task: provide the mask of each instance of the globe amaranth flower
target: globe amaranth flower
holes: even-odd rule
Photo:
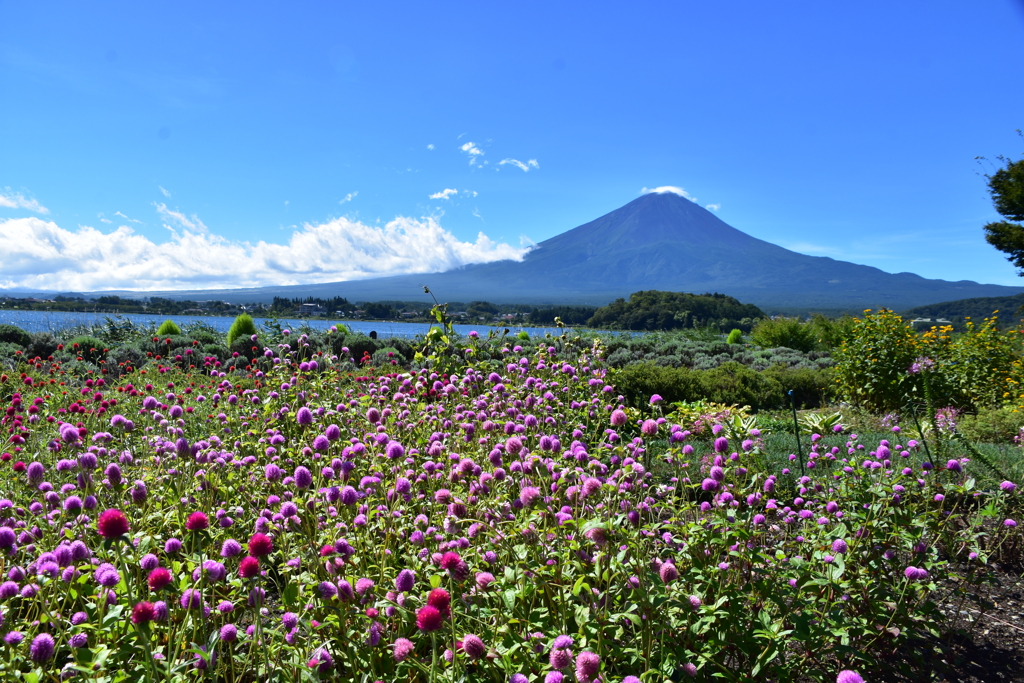
[[[112,564],[104,563],[98,566],[94,573],[94,577],[98,584],[108,588],[116,586],[120,581],[120,576],[116,568]]]
[[[590,683],[596,679],[600,670],[601,661],[599,656],[595,653],[588,651],[583,651],[577,656],[575,669],[577,680],[581,683]]]
[[[180,600],[181,607],[188,609],[201,609],[203,606],[203,601],[201,593],[198,589],[186,589],[183,593]]]
[[[254,557],[263,557],[270,554],[273,550],[273,542],[270,537],[262,533],[254,533],[251,537],[248,543],[249,554]]]
[[[837,676],[836,683],[864,683],[864,680],[858,673],[851,670],[841,670]]]
[[[402,569],[399,573],[395,581],[396,590],[399,592],[408,592],[412,590],[415,584],[415,573],[409,569]]]
[[[462,642],[463,650],[468,657],[473,660],[477,660],[486,656],[487,652],[487,647],[479,636],[472,634],[466,634],[463,638]]]
[[[123,512],[117,509],[109,509],[101,513],[97,521],[97,530],[100,535],[107,539],[112,539],[121,537],[128,533],[130,529],[129,522]]]
[[[312,484],[313,478],[309,469],[300,465],[294,470],[294,478],[296,487],[303,489],[309,488]]]
[[[837,554],[842,554],[846,553],[848,549],[848,545],[846,541],[842,539],[836,539],[832,545],[832,551]]]
[[[926,569],[908,566],[904,572],[907,579],[914,581],[920,581],[928,578],[929,575]]]
[[[209,526],[209,517],[203,512],[197,511],[190,514],[186,521],[185,526],[186,530],[193,531],[201,531],[207,529]]]
[[[444,588],[434,588],[428,595],[427,604],[437,609],[444,618],[450,616],[450,606],[451,598],[449,593]]]
[[[439,610],[435,607],[429,604],[420,608],[417,612],[417,627],[424,632],[430,632],[438,630],[442,627],[444,618]]]
[[[399,638],[395,640],[393,647],[394,651],[394,658],[396,662],[404,661],[414,651],[415,647],[413,642],[405,638]]]
[[[522,489],[520,493],[520,501],[524,506],[528,507],[542,497],[542,493],[538,488],[531,486],[527,486]]]
[[[170,584],[173,580],[170,572],[168,569],[161,567],[157,567],[150,572],[147,579],[147,582],[151,590],[158,591]]]
[[[549,658],[549,662],[552,668],[558,670],[564,670],[572,664],[572,652],[567,648],[554,648],[550,651]]]
[[[226,539],[223,543],[221,548],[220,555],[226,558],[231,558],[236,556],[242,552],[242,546],[236,539]]]
[[[260,567],[258,559],[256,557],[248,556],[243,558],[239,564],[238,573],[241,578],[253,578],[258,575],[260,571]]]
[[[236,641],[238,633],[237,628],[234,624],[228,623],[221,627],[219,635],[221,641],[230,643]]]
[[[47,633],[41,633],[34,638],[30,646],[30,657],[34,663],[43,663],[53,657],[55,649],[55,642],[52,636]]]
[[[133,608],[131,618],[132,622],[136,624],[149,622],[155,620],[156,616],[155,604],[145,601],[140,601]]]
[[[673,562],[665,562],[661,567],[659,571],[659,575],[664,584],[668,584],[678,579],[679,573]]]
[[[314,420],[313,415],[309,408],[305,406],[301,406],[296,413],[296,420],[299,425],[306,426],[312,424]]]

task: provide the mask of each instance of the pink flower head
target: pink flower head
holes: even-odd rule
[[[209,519],[207,515],[199,510],[190,514],[185,524],[186,530],[193,531],[199,531],[207,529],[209,526]]]
[[[595,652],[583,651],[576,657],[576,676],[579,683],[592,683],[596,678],[600,670],[601,659]]]
[[[263,557],[270,554],[273,550],[273,542],[270,537],[262,533],[253,534],[248,543],[249,554],[254,557]]]
[[[435,631],[441,628],[443,624],[443,617],[440,611],[435,607],[429,604],[420,608],[417,614],[417,627],[424,632],[430,632]]]
[[[123,512],[117,509],[108,509],[101,514],[97,522],[97,529],[100,535],[108,539],[117,538],[127,534],[130,529],[129,523]]]

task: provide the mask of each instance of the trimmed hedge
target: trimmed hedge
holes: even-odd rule
[[[804,368],[794,369],[776,366],[762,373],[735,362],[730,361],[710,370],[694,370],[684,367],[667,367],[649,363],[634,364],[615,372],[611,380],[629,404],[637,407],[646,405],[651,395],[658,394],[667,402],[706,400],[726,404],[748,405],[755,410],[779,409],[788,406],[787,390],[793,389],[799,406],[806,408],[819,407],[828,395],[829,375],[827,371]]]

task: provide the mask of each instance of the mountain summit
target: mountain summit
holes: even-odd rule
[[[239,301],[275,296],[344,296],[354,301],[394,300],[409,301],[423,298],[423,285],[428,285],[441,300],[600,305],[642,289],[697,293],[719,292],[762,307],[791,307],[858,310],[883,306],[899,310],[937,302],[977,297],[1010,296],[1024,292],[1024,288],[928,279],[909,273],[891,274],[869,266],[796,253],[738,231],[693,202],[672,192],[649,193],[595,220],[539,243],[520,262],[506,261],[468,266],[447,272],[334,283],[240,290],[205,291],[204,296]],[[167,294],[181,299],[190,293],[176,292]]]

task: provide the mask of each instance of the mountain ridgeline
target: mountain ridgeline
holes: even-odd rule
[[[351,301],[430,301],[423,289],[425,284],[442,300],[508,302],[553,305],[603,305],[634,292],[652,290],[675,292],[720,292],[766,309],[851,310],[885,307],[896,310],[957,299],[1024,294],[1024,288],[927,279],[911,273],[890,274],[873,267],[796,253],[741,232],[686,198],[670,193],[650,193],[590,222],[543,241],[520,260],[471,265],[440,273],[407,275],[342,282],[230,290],[153,293],[165,297],[238,301],[270,300],[275,296],[293,298],[342,296]]]
[[[723,330],[739,329],[748,333],[759,318],[767,317],[756,305],[742,303],[732,297],[718,293],[700,295],[659,291],[640,291],[632,294],[628,301],[620,298],[608,305],[598,309],[588,323],[590,327],[600,329],[646,331],[670,330],[685,328],[711,327]]]

